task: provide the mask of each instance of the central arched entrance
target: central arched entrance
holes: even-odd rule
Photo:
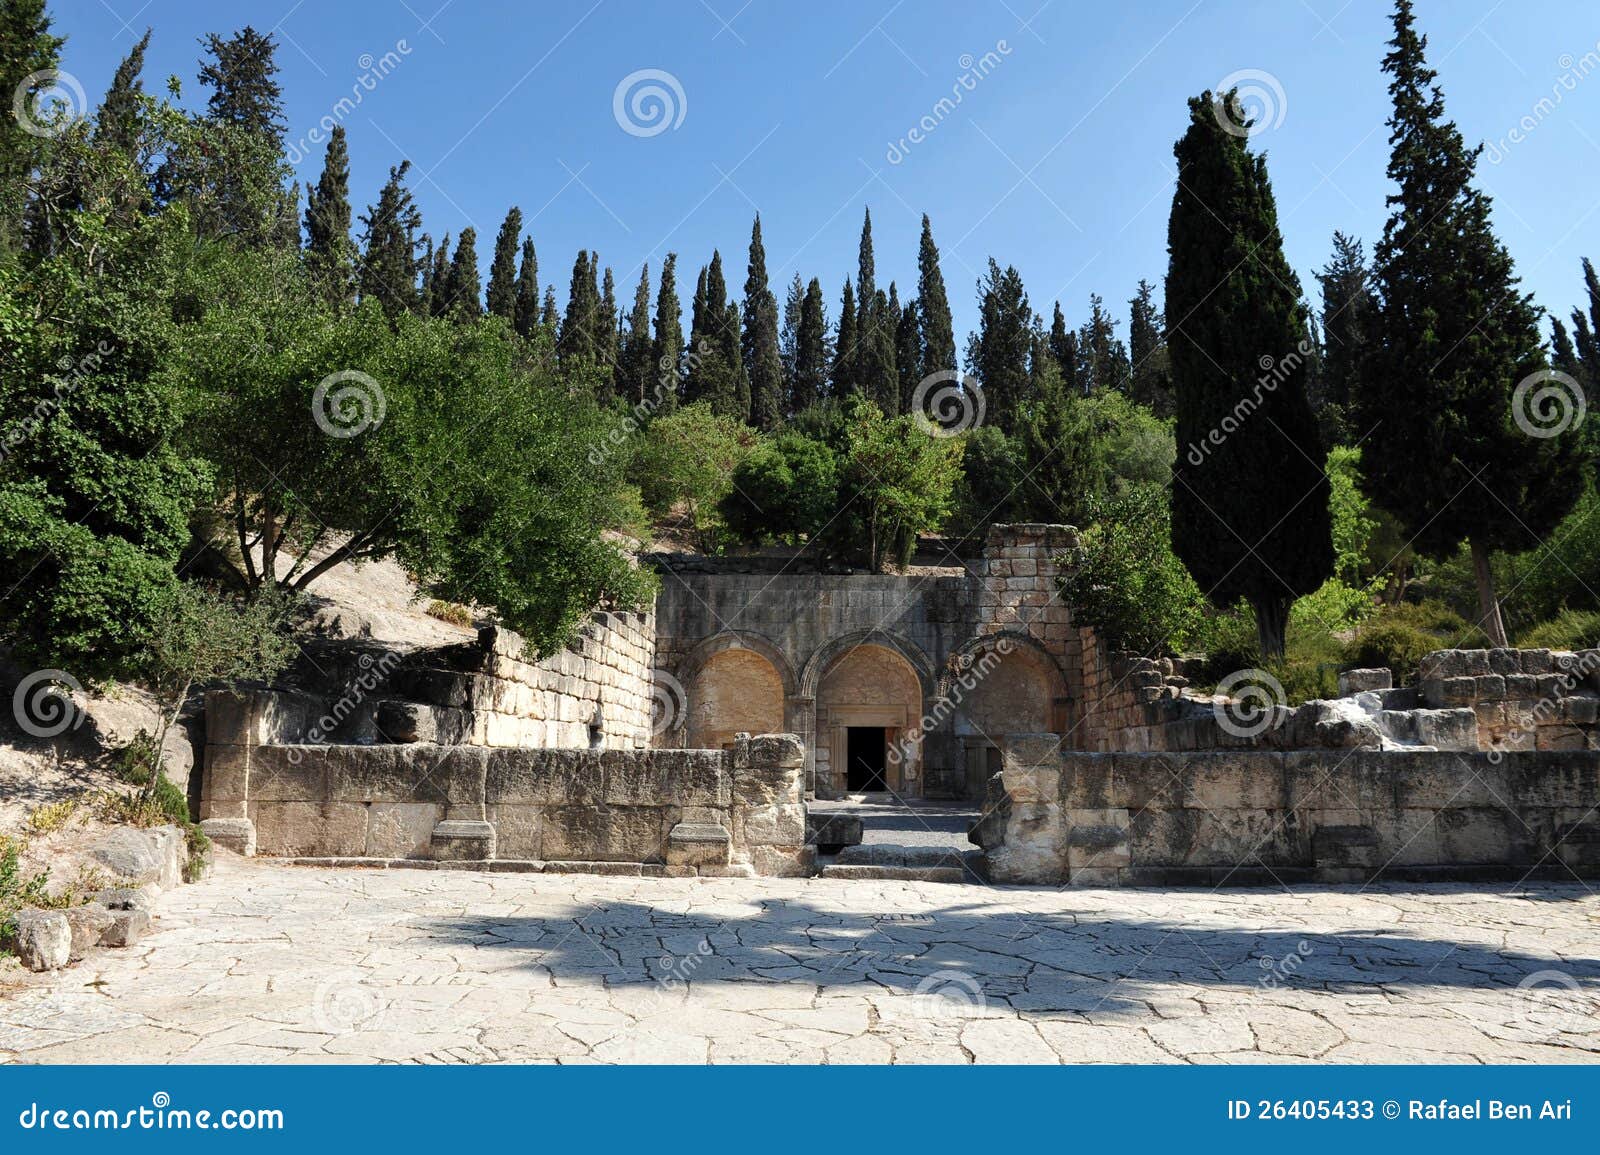
[[[920,731],[923,698],[921,680],[910,662],[893,647],[862,642],[843,651],[825,665],[816,690],[816,780],[819,792],[834,794],[887,791],[899,794],[919,793]]]

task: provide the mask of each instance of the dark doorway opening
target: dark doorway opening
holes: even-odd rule
[[[887,764],[886,732],[884,727],[847,727],[847,789],[853,792],[884,791],[888,789],[886,778]]]

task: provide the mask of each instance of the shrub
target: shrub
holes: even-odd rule
[[[1428,652],[1447,648],[1479,648],[1487,645],[1487,639],[1479,628],[1469,623],[1448,606],[1435,601],[1384,608],[1362,624],[1346,651],[1346,664],[1355,667],[1389,667],[1398,686],[1414,679],[1419,659]]]
[[[838,464],[833,450],[825,442],[798,434],[785,433],[757,448],[734,469],[731,492],[723,499],[721,512],[730,530],[747,542],[761,544],[774,540],[795,543],[813,538],[823,530],[837,511]]]
[[[632,462],[633,478],[639,486],[643,504],[653,515],[664,516],[680,508],[685,512],[699,547],[709,553],[721,549],[725,529],[719,512],[722,501],[732,492],[734,471],[757,446],[757,434],[739,421],[713,413],[708,403],[696,403],[654,420],[640,442]]]
[[[1568,610],[1547,621],[1541,623],[1519,636],[1518,644],[1525,648],[1546,648],[1554,650],[1574,650],[1600,647],[1600,611]]]
[[[79,812],[79,803],[77,799],[66,799],[59,802],[44,805],[35,809],[27,816],[26,827],[28,833],[35,835],[46,835],[64,829]]]
[[[469,628],[474,624],[473,614],[469,608],[459,603],[431,600],[425,612],[429,616],[453,625]]]

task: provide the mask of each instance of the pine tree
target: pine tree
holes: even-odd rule
[[[1173,468],[1173,547],[1213,604],[1226,609],[1242,598],[1253,605],[1262,660],[1281,658],[1289,609],[1295,598],[1316,590],[1333,571],[1328,482],[1312,410],[1304,392],[1304,358],[1309,347],[1299,284],[1283,253],[1276,209],[1264,158],[1249,152],[1245,138],[1226,130],[1216,102],[1230,98],[1206,93],[1189,101],[1190,125],[1174,149],[1179,171],[1168,231],[1167,313],[1178,322],[1167,331],[1176,403],[1178,456]]]
[[[96,139],[130,157],[134,155],[138,140],[141,95],[143,90],[141,77],[146,53],[152,32],[148,29],[120,63],[96,116]]]
[[[683,358],[683,337],[681,325],[681,306],[676,287],[675,271],[677,254],[669,252],[664,260],[655,310],[651,396],[659,392],[655,413],[660,415],[672,412],[676,407],[681,381],[681,369]]]
[[[392,169],[376,203],[361,217],[364,227],[362,258],[357,278],[361,300],[376,300],[390,317],[419,307],[417,285],[419,270],[416,234],[421,224],[420,214],[404,181],[411,163],[407,160]]]
[[[597,355],[601,366],[614,368],[619,359],[620,337],[619,310],[616,297],[614,276],[611,267],[605,266],[603,273],[599,322],[597,328]]]
[[[355,287],[355,251],[350,235],[352,213],[349,197],[349,161],[344,127],[340,125],[332,129],[322,173],[316,186],[308,194],[305,221],[307,240],[306,265],[308,274],[323,299],[335,310],[343,310],[353,302]]]
[[[1047,337],[1047,345],[1050,353],[1056,361],[1060,373],[1063,389],[1068,396],[1081,396],[1084,392],[1080,382],[1079,364],[1080,360],[1076,331],[1067,327],[1061,305],[1056,301],[1053,308],[1052,324]]]
[[[557,304],[553,286],[546,286],[540,317],[540,326],[555,339],[560,325],[561,316]]]
[[[990,258],[986,277],[978,285],[980,311],[979,330],[969,338],[967,353],[968,370],[976,376],[983,391],[986,424],[993,425],[1009,434],[1016,432],[1020,412],[1031,396],[1032,311],[1019,273],[1013,266],[1002,271],[994,259]]]
[[[1373,500],[1400,521],[1419,552],[1438,558],[1452,554],[1463,540],[1469,542],[1478,584],[1482,626],[1495,646],[1508,642],[1490,565],[1491,550],[1524,550],[1539,543],[1571,508],[1579,493],[1579,430],[1554,436],[1524,431],[1531,415],[1513,390],[1547,367],[1532,299],[1520,292],[1510,256],[1491,231],[1489,199],[1472,184],[1479,149],[1467,148],[1457,127],[1447,119],[1436,76],[1425,60],[1426,41],[1415,29],[1411,0],[1397,0],[1393,17],[1395,34],[1383,63],[1393,103],[1388,174],[1397,189],[1388,199],[1393,209],[1375,254],[1374,280],[1378,298],[1372,352],[1361,373],[1358,404],[1360,425],[1371,430],[1363,461],[1366,487]]]
[[[1104,307],[1103,299],[1097,294],[1090,294],[1090,319],[1081,327],[1078,338],[1079,374],[1085,394],[1109,391],[1128,392],[1131,371],[1125,346],[1116,335],[1116,321]]]
[[[212,90],[207,106],[208,116],[213,121],[259,135],[273,146],[275,152],[283,152],[286,123],[281,90],[275,78],[279,70],[275,58],[276,44],[270,32],[264,35],[248,25],[228,39],[212,32],[201,40],[210,59],[201,61],[199,82]]]
[[[1312,398],[1323,419],[1324,429],[1339,436],[1341,443],[1353,438],[1349,423],[1352,403],[1357,391],[1360,367],[1366,355],[1372,331],[1374,304],[1369,283],[1369,274],[1362,241],[1335,230],[1332,258],[1316,275],[1321,288],[1322,361],[1320,379],[1322,390]]]
[[[857,330],[858,314],[850,278],[846,278],[842,291],[840,316],[831,371],[832,389],[834,396],[842,399],[859,389],[856,363],[858,354],[858,337]]]
[[[1130,391],[1134,400],[1163,416],[1168,416],[1172,413],[1170,370],[1165,342],[1162,335],[1159,314],[1154,304],[1154,286],[1141,278],[1134,298],[1130,300],[1129,354],[1131,362]]]
[[[570,373],[583,364],[593,364],[596,359],[596,326],[598,321],[599,301],[595,286],[595,274],[588,250],[580,249],[574,261],[565,316],[561,325],[558,346],[561,368]]]
[[[508,324],[514,326],[516,319],[517,285],[517,260],[522,224],[522,214],[518,206],[511,206],[496,237],[485,301],[486,312],[504,319]]]
[[[460,323],[475,320],[482,314],[481,281],[475,246],[476,230],[470,226],[461,230],[451,262],[448,277],[448,292],[445,304],[446,314]]]
[[[513,291],[512,320],[515,331],[526,340],[531,340],[539,322],[539,311],[538,264],[534,243],[530,236],[522,242],[520,268]]]
[[[783,416],[783,369],[779,346],[777,302],[769,287],[759,213],[753,224],[748,254],[748,269],[744,292],[741,346],[741,358],[749,384],[750,402],[749,415],[751,423],[760,429],[769,431],[776,428]]]
[[[918,284],[917,299],[922,351],[918,365],[919,380],[941,370],[952,371],[958,368],[956,340],[948,297],[939,262],[939,252],[932,238],[929,218],[924,213],[918,259]]]
[[[813,277],[808,284],[802,302],[796,337],[795,366],[789,405],[791,414],[800,413],[821,400],[826,394],[832,359],[828,345],[828,326],[824,296],[819,280]]]
[[[642,268],[622,345],[616,378],[619,393],[630,406],[637,406],[647,401],[654,386],[656,374],[653,369],[653,343],[650,330],[651,319],[649,266],[646,262]]]

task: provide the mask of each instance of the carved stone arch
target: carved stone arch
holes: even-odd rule
[[[718,653],[731,649],[747,649],[763,657],[772,664],[781,679],[785,695],[791,696],[795,693],[796,681],[792,665],[783,651],[765,637],[748,631],[724,630],[703,640],[680,661],[676,675],[686,688],[692,683],[706,664]]]
[[[1004,629],[996,632],[974,636],[951,652],[945,670],[940,671],[940,691],[944,689],[944,681],[967,665],[969,659],[975,659],[985,653],[998,650],[1004,656],[1003,643],[1013,649],[1026,649],[1047,665],[1059,678],[1059,689],[1063,696],[1070,693],[1070,681],[1060,661],[1031,632],[1015,629]]]
[[[823,675],[837,659],[855,649],[864,646],[874,646],[896,652],[908,662],[919,681],[923,694],[928,695],[935,691],[936,671],[932,662],[921,648],[909,641],[894,634],[878,629],[852,631],[836,638],[819,647],[805,663],[799,680],[799,693],[801,697],[814,698]]]

